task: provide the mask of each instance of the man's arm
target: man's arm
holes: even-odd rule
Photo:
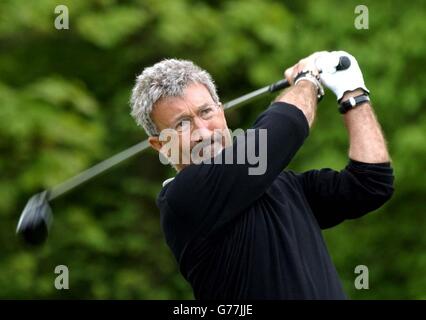
[[[378,163],[391,162],[387,148],[385,139],[370,103],[367,102],[352,109],[345,114],[344,115],[344,120],[348,131],[350,143],[349,152],[349,158],[358,161],[368,163]],[[346,93],[343,97],[342,101],[345,101],[351,97],[357,96],[363,93],[363,91],[359,89],[354,91]]]
[[[393,184],[394,178],[386,143],[379,124],[369,103],[365,103],[350,110],[343,116],[349,135],[350,144],[349,151],[349,163],[343,170],[339,171],[327,168],[319,170],[311,170],[298,175],[314,214],[322,228],[328,228],[338,224],[346,219],[351,219],[359,217],[382,206],[392,196],[394,189]],[[341,51],[323,54],[316,62],[323,71],[321,75],[321,82],[335,93],[338,101],[345,101],[351,97],[356,96],[368,91],[364,83],[362,73],[355,58],[346,52]],[[333,71],[329,64],[337,60],[341,56],[348,56],[351,61],[350,67],[342,71]]]
[[[191,165],[182,170],[170,185],[167,194],[168,205],[176,211],[195,217],[204,224],[210,226],[222,226],[244,211],[251,204],[259,198],[288,164],[309,134],[309,128],[314,121],[317,104],[318,85],[302,78],[297,83],[281,93],[270,107],[258,117],[253,127],[257,134],[251,135],[246,135],[246,146],[253,145],[256,152],[266,162],[265,173],[258,175],[250,175],[248,170],[251,165],[247,162],[221,165],[209,164]],[[315,74],[319,74],[315,64],[315,57],[318,53],[301,60],[295,65],[285,71],[285,77],[292,85],[296,76],[300,71],[309,70]],[[239,146],[243,141],[237,138],[230,147],[234,155],[233,160],[238,158]],[[258,134],[261,129],[266,129],[267,143],[261,142]],[[261,154],[260,143],[266,147],[266,152]],[[185,195],[186,190],[191,190],[191,198]],[[225,157],[225,151],[218,157]],[[221,163],[225,163],[225,158],[222,159]]]
[[[304,114],[310,127],[312,127],[315,118],[318,100],[317,96],[319,88],[312,82],[303,78],[294,86],[294,81],[298,74],[303,71],[311,71],[313,75],[318,75],[319,71],[315,63],[318,56],[325,52],[317,52],[299,61],[293,66],[285,70],[284,74],[286,79],[292,86],[277,97],[276,101],[289,103],[300,109]]]
[[[314,84],[306,80],[302,80],[295,85],[284,91],[277,97],[276,101],[289,103],[295,106],[301,110],[304,114],[307,120],[310,128],[311,128],[315,118],[317,106],[317,90]]]
[[[288,164],[302,145],[309,132],[309,128],[307,120],[300,108],[288,103],[277,101],[270,105],[267,110],[260,114],[250,131],[235,137],[232,144],[217,155],[210,163],[192,164],[186,167],[178,173],[173,181],[167,185],[162,201],[173,211],[178,215],[176,216],[187,224],[188,236],[201,230],[206,235],[211,232],[217,232],[243,212],[262,195],[265,191]],[[258,155],[259,163],[254,163],[248,158],[252,155]],[[261,170],[252,170],[256,167]],[[242,154],[247,152],[252,154]]]
[[[384,137],[371,105],[367,102],[348,111],[343,117],[348,131],[350,143],[349,150],[349,164],[339,172],[328,168],[317,170],[311,170],[298,175],[301,180],[306,196],[313,212],[321,228],[329,228],[349,219],[357,218],[382,206],[392,195],[394,191],[393,184],[394,178],[389,156]],[[344,94],[342,101],[361,94],[363,90],[355,90]]]

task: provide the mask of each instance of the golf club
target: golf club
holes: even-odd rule
[[[90,180],[120,163],[140,153],[150,146],[147,139],[99,163],[60,184],[42,192],[36,194],[29,199],[21,215],[16,229],[16,233],[21,235],[26,243],[36,245],[43,243],[47,238],[49,230],[53,220],[52,210],[49,205],[49,202]],[[223,104],[224,110],[242,105],[254,99],[267,93],[271,93],[286,88],[291,84],[286,80],[282,79],[270,85],[259,89]],[[336,68],[337,71],[347,69],[350,65],[350,61],[348,57],[342,55]]]

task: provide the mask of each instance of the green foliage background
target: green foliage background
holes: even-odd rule
[[[173,170],[160,164],[154,151],[146,152],[51,204],[56,217],[49,241],[41,248],[28,248],[13,234],[18,218],[28,198],[34,193],[54,185],[145,138],[144,132],[137,127],[129,115],[128,99],[135,77],[144,68],[166,57],[191,59],[210,72],[216,81],[222,100],[226,101],[280,79],[284,69],[314,51],[344,49],[357,57],[372,95],[376,112],[387,138],[396,174],[396,194],[383,208],[359,220],[349,221],[324,233],[331,253],[349,296],[354,299],[426,299],[425,171],[426,167],[426,22],[424,1],[366,1],[369,11],[369,30],[357,30],[354,25],[356,1],[319,0],[309,1],[240,0],[232,1],[148,0],[130,1],[108,0],[0,0],[0,298],[31,298],[193,299],[192,291],[180,275],[176,264],[163,239],[155,198],[161,187],[161,181],[173,175]],[[291,168],[300,171],[322,167],[343,168],[347,160],[348,138],[333,95],[330,91],[319,107],[316,124],[309,138],[292,163]],[[247,128],[274,97],[266,97],[244,108],[227,112],[230,128]],[[70,269],[70,290],[57,291],[54,287],[54,267],[63,264]],[[354,286],[356,265],[368,265],[370,272],[370,290],[356,290]],[[70,30],[54,29],[55,7],[61,4],[68,6]]]

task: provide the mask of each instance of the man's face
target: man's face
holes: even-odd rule
[[[209,151],[205,154],[213,156],[230,144],[230,136],[224,114],[223,108],[215,104],[209,92],[205,86],[197,83],[188,85],[181,97],[170,97],[162,99],[155,104],[151,117],[160,132],[175,132],[176,139],[166,140],[161,137],[149,137],[149,141],[152,147],[169,158],[172,154],[160,150],[166,143],[175,150],[179,150],[179,154],[178,163],[174,163],[177,170],[181,170],[187,165],[194,162],[194,150],[202,157],[204,152],[208,147]],[[197,150],[201,150],[199,154]]]

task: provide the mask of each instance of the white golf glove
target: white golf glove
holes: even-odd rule
[[[333,91],[336,96],[338,101],[341,99],[346,91],[352,91],[359,88],[364,90],[367,94],[369,91],[365,85],[362,73],[356,60],[352,55],[344,51],[334,51],[330,52],[325,52],[320,54],[316,60],[315,63],[320,72],[320,77],[321,83],[332,91]],[[336,71],[336,67],[339,63],[340,56],[347,56],[350,60],[350,65],[348,69]]]

